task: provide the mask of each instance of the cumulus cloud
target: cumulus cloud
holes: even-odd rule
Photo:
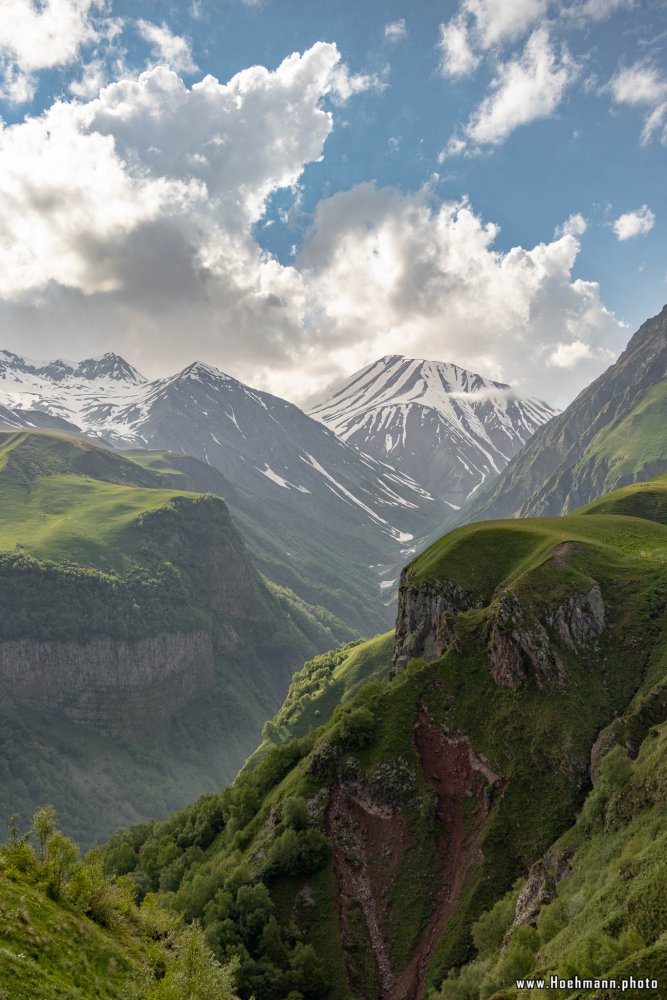
[[[571,279],[579,244],[572,231],[549,243],[502,252],[495,249],[497,226],[479,217],[467,201],[436,203],[430,188],[411,195],[366,183],[321,202],[303,250],[287,267],[259,247],[252,235],[276,189],[297,190],[305,165],[321,159],[338,101],[373,82],[350,74],[334,45],[319,43],[302,54],[293,54],[273,71],[255,65],[222,84],[210,75],[188,88],[176,72],[161,66],[105,87],[93,101],[58,102],[38,118],[0,129],[0,322],[17,339],[5,345],[29,353],[80,356],[115,349],[152,374],[165,374],[198,355],[250,382],[297,400],[388,350],[444,358],[511,382],[524,375],[523,389],[559,401],[595,375],[623,337],[623,329],[601,303],[598,284]],[[568,358],[561,348],[578,342],[588,346],[574,373],[552,359]]]
[[[100,36],[96,16],[103,4],[103,0],[46,0],[38,4],[30,0],[3,0],[0,5],[0,89],[2,96],[17,103],[29,100],[33,97],[35,84],[34,75],[36,71],[70,64],[76,60],[82,47],[96,40]]]
[[[314,230],[297,263],[307,285],[309,295],[318,304],[320,328],[326,331],[328,354],[341,372],[351,371],[377,356],[394,352],[453,361],[499,379],[516,383],[520,375],[524,380],[523,388],[559,402],[594,378],[619,349],[625,336],[623,327],[601,303],[598,284],[571,278],[580,243],[571,235],[527,249],[518,246],[505,253],[494,248],[498,227],[480,218],[466,200],[434,205],[428,191],[407,195],[366,183],[319,204]],[[575,376],[562,365],[578,349],[579,355]]]
[[[559,239],[563,236],[570,235],[577,237],[582,235],[586,232],[587,226],[587,221],[581,213],[572,213],[565,222],[556,227],[554,234],[555,238]]]
[[[455,155],[485,146],[500,144],[517,128],[539,119],[550,117],[556,110],[569,86],[578,74],[578,66],[564,46],[558,53],[553,47],[546,29],[540,27],[531,35],[519,56],[500,64],[491,86],[491,91],[472,114],[461,135],[453,136],[447,150],[447,155]]]
[[[137,28],[144,39],[151,45],[154,58],[161,64],[179,73],[194,73],[198,68],[193,58],[190,44],[185,38],[173,34],[166,24],[158,25],[140,18],[137,22]]]
[[[612,227],[615,234],[620,241],[623,241],[638,236],[646,234],[652,230],[655,224],[655,216],[651,209],[645,203],[639,209],[625,213],[620,216],[613,222]]]
[[[384,30],[384,38],[391,42],[397,42],[403,39],[407,36],[407,28],[405,18],[401,18],[397,20],[386,24]]]
[[[570,369],[583,360],[591,358],[594,354],[590,345],[580,340],[576,340],[569,343],[559,343],[556,348],[547,358],[547,365],[554,366],[560,368]]]
[[[628,67],[622,68],[609,82],[607,87],[616,103],[643,107],[647,110],[641,137],[642,144],[647,144],[656,134],[663,144],[667,144],[667,78],[654,66],[640,62]]]

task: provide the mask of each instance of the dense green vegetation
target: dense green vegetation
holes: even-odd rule
[[[660,968],[665,926],[659,902],[651,896],[645,912],[628,890],[628,917],[610,929],[602,927],[605,906],[624,906],[623,878],[604,896],[605,879],[616,878],[612,839],[621,854],[639,833],[647,838],[641,871],[661,885],[664,841],[652,835],[663,821],[663,779],[635,815],[628,811],[623,833],[608,817],[608,802],[646,787],[649,771],[662,774],[665,742],[662,737],[632,763],[622,745],[629,744],[633,757],[667,715],[665,634],[667,525],[632,514],[647,513],[640,489],[637,508],[628,507],[624,494],[608,499],[606,513],[583,513],[559,519],[481,524],[458,529],[412,563],[406,582],[462,587],[478,607],[453,615],[448,650],[432,664],[417,659],[387,680],[388,637],[313,659],[296,678],[284,707],[268,728],[259,761],[221,794],[205,798],[169,821],[117,833],[104,853],[108,870],[132,874],[142,892],[156,892],[163,904],[200,921],[218,960],[240,959],[239,994],[244,1000],[282,1000],[295,946],[313,946],[319,995],[342,1000],[380,996],[380,948],[393,978],[410,975],[411,959],[418,955],[425,971],[420,987],[436,986],[455,969],[463,968],[460,979],[447,979],[443,997],[485,998],[509,983],[516,969],[571,969],[590,945],[594,957],[584,968],[648,962],[648,970]],[[564,844],[581,862],[580,882],[561,879],[559,893],[573,896],[567,907],[515,931],[508,946],[501,947],[521,886],[532,865]],[[522,641],[536,660],[524,659],[525,680],[512,686],[492,680],[493,637],[499,631]],[[597,590],[604,603],[604,628],[574,642],[558,623],[579,598]],[[330,712],[329,696],[338,671],[348,671],[355,660],[375,678]],[[262,939],[248,937],[238,904],[239,880],[262,900]],[[362,878],[365,903],[341,899],[340,878]],[[457,865],[453,908],[448,912],[439,892],[451,877],[449,856]],[[283,946],[269,951],[263,934],[274,916]],[[599,878],[600,902],[587,910],[586,887]],[[588,801],[591,750],[600,779]],[[368,899],[375,907],[377,927],[368,924]],[[501,617],[505,607],[515,608],[509,621]]]
[[[0,849],[0,995],[11,1000],[88,1000],[91,996],[105,1000],[234,1000],[235,965],[221,966],[213,956],[197,926],[183,927],[181,919],[157,906],[154,896],[145,896],[141,908],[136,905],[132,879],[105,875],[99,855],[94,852],[81,859],[77,846],[57,829],[53,807],[44,807],[35,814],[31,829],[22,835],[14,817],[10,823],[10,841]]]
[[[452,972],[431,1000],[483,1000],[492,995],[502,998],[539,998],[545,992],[537,988],[517,990],[516,979],[585,979],[646,979],[667,982],[667,724],[650,728],[635,761],[624,747],[618,746],[604,758],[595,788],[588,797],[575,825],[549,849],[546,862],[542,905],[536,907],[532,920],[512,930],[516,900],[525,883],[520,882],[473,926],[476,960]],[[592,990],[551,989],[550,994],[558,1000],[592,995]],[[644,995],[657,996],[659,991],[627,988],[623,994],[636,1000]]]
[[[366,641],[357,640],[307,661],[293,677],[286,697],[280,710],[274,718],[266,722],[262,730],[263,742],[247,764],[253,766],[269,747],[307,734],[311,729],[320,727],[330,718],[337,706],[345,703],[355,696],[367,682],[387,679],[391,669],[394,636],[393,631]]]

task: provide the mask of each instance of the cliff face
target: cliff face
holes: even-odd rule
[[[160,734],[172,716],[196,697],[213,688],[215,655],[212,636],[202,631],[158,635],[134,642],[102,636],[89,642],[11,640],[0,643],[0,687],[16,703],[31,709],[44,710],[93,729],[102,736],[151,738]]]
[[[415,585],[410,582],[408,567],[401,574],[399,589],[393,671],[398,670],[406,666],[410,658],[422,658],[428,663],[445,654],[455,641],[452,629],[454,617],[460,612],[485,606],[483,601],[451,581],[426,581]]]
[[[18,584],[11,621],[4,624],[5,641],[0,641],[0,685],[16,704],[32,709],[44,710],[89,727],[106,736],[158,734],[180,709],[214,687],[216,667],[257,643],[263,627],[276,615],[276,609],[251,563],[220,499],[206,498],[177,498],[172,504],[144,516],[139,523],[137,553],[143,557],[143,575],[138,586],[139,569],[114,575],[77,571],[70,567],[9,563],[0,583],[6,595],[13,582]],[[279,645],[260,685],[270,691],[284,684],[289,672],[290,655]]]
[[[499,685],[516,691],[531,681],[541,688],[550,678],[565,683],[566,673],[559,651],[560,646],[574,653],[584,653],[601,634],[605,626],[605,606],[599,586],[595,583],[589,590],[572,594],[540,611],[539,615],[506,589],[500,588],[489,605],[487,655],[491,677]],[[450,581],[423,581],[412,585],[407,569],[401,577],[393,669],[394,673],[405,667],[410,659],[436,660],[450,650],[457,651],[459,644],[456,634],[456,618],[459,613],[485,607],[485,601]]]

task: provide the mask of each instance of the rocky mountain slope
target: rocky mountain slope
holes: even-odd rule
[[[454,365],[393,355],[384,357],[354,374],[326,397],[309,408],[310,414],[331,428],[345,441],[381,461],[387,461],[422,484],[435,496],[441,497],[457,509],[487,481],[494,479],[537,430],[558,412],[542,401],[520,397],[507,385],[491,381]]]
[[[361,453],[287,401],[255,390],[205,364],[194,363],[172,377],[148,382],[115,354],[75,364],[63,362],[32,362],[4,352],[0,361],[0,403],[10,411],[9,420],[42,426],[46,419],[67,420],[87,435],[118,447],[158,450],[196,458],[221,472],[240,497],[234,512],[252,537],[254,553],[264,571],[278,583],[288,586],[309,602],[324,605],[353,628],[368,634],[389,624],[399,565],[441,521],[450,508],[406,475]],[[351,587],[360,586],[360,592],[347,593]]]
[[[599,974],[642,968],[649,977],[664,971],[666,847],[664,837],[664,724],[667,720],[667,586],[667,477],[612,494],[601,505],[566,517],[471,524],[448,534],[411,564],[402,576],[395,642],[380,639],[315,664],[295,679],[288,703],[264,735],[275,743],[221,795],[208,797],[163,824],[118,833],[104,855],[109,868],[132,873],[142,891],[161,889],[165,902],[201,922],[218,957],[241,956],[238,987],[242,1000],[278,997],[294,960],[294,941],[309,948],[310,987],[302,995],[340,1000],[421,1000],[433,985],[447,998],[490,997],[533,968]],[[336,709],[326,698],[329,678],[354,655],[375,679]],[[291,725],[296,733],[314,691],[324,725],[283,743]],[[205,819],[210,828],[205,843],[195,833]]]
[[[102,448],[57,434],[20,432],[0,434],[0,716],[0,765],[3,775],[0,803],[6,815],[15,808],[28,813],[46,797],[60,808],[67,829],[85,841],[109,832],[120,822],[167,812],[192,798],[193,791],[214,788],[230,779],[255,745],[262,722],[282,702],[294,667],[331,642],[331,629],[304,606],[276,594],[258,574],[221,498],[174,490],[160,475]]]
[[[666,305],[660,314],[646,321],[630,340],[626,349],[615,364],[583,391],[565,410],[537,432],[488,490],[478,495],[447,523],[461,523],[485,518],[550,516],[564,513],[611,490],[629,483],[643,481],[667,469],[667,309]]]

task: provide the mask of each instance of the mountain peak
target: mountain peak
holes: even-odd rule
[[[197,379],[207,378],[227,382],[233,382],[237,381],[214,366],[199,360],[195,360],[182,369],[174,376],[174,380]]]
[[[386,355],[337,384],[336,390],[309,409],[310,415],[324,423],[345,441],[379,460],[388,462],[420,483],[433,495],[443,497],[456,508],[485,481],[496,475],[539,426],[557,412],[539,400],[522,398],[507,385],[489,379],[451,363],[393,355]]]
[[[82,360],[76,367],[72,373],[77,377],[93,380],[107,378],[122,382],[128,382],[134,384],[140,384],[146,381],[145,377],[136,369],[120,356],[112,352],[107,352],[103,355]]]

